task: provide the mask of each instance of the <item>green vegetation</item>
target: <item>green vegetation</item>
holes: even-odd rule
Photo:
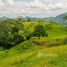
[[[60,25],[55,21],[51,21],[48,23],[47,23],[40,19],[37,21],[33,21],[30,19],[26,20],[20,17],[14,19],[10,19],[0,20],[0,67],[67,67],[67,51],[66,53],[67,49],[67,27],[62,26]]]
[[[46,36],[47,38],[48,34],[47,36],[44,26],[40,24],[36,25],[34,29],[33,36],[39,37],[40,40],[40,37],[45,37]]]

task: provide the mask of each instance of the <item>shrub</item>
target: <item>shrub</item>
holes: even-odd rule
[[[67,44],[67,37],[65,37],[63,42],[65,43],[63,44]]]
[[[35,36],[39,38],[40,40],[40,37],[47,37],[48,35],[46,32],[46,31],[43,25],[39,24],[35,26],[34,29],[33,36]]]
[[[61,38],[58,38],[50,40],[49,44],[46,45],[48,46],[55,46],[66,45],[67,43],[67,37],[62,37],[64,38],[59,37]]]

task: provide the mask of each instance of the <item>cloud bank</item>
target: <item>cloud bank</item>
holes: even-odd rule
[[[5,0],[7,1],[3,0],[0,0],[0,15],[3,16],[31,16],[38,17],[42,17],[55,16],[61,13],[67,12],[67,0]]]

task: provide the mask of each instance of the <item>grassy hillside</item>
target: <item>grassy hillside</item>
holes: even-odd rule
[[[10,56],[6,55],[8,56],[1,61],[0,62],[0,67],[66,67],[67,65],[67,57],[66,59],[67,55],[67,51],[66,53],[67,49],[67,45],[63,46],[62,46],[47,48],[41,47],[37,47],[37,49],[27,50],[29,51],[23,51],[25,52],[21,51],[19,54],[19,52],[15,55]]]
[[[48,43],[46,47],[45,44],[42,46],[37,46],[36,44],[32,44],[34,43],[31,41],[32,39],[29,40],[14,47],[8,50],[4,51],[0,51],[0,67],[64,67],[62,66],[66,67],[67,65],[67,57],[66,59],[67,55],[67,51],[66,53],[67,49],[67,45],[65,44],[61,45],[60,41],[59,44],[60,42],[60,46],[56,46],[55,44],[55,46],[53,45],[52,44],[50,48]],[[53,38],[53,40],[59,38],[60,38],[64,39],[67,35],[62,35],[64,36],[60,36]],[[44,38],[39,40],[37,38],[36,41],[38,41],[40,43],[41,41],[41,44],[44,40]]]
[[[20,23],[16,23],[17,22],[14,20],[13,20],[9,23],[10,22],[5,23],[3,22],[4,24],[1,23],[0,26],[1,26],[0,33],[1,31],[0,35],[1,33],[0,38],[0,67],[67,67],[67,28],[58,24],[54,23],[50,23],[36,22],[29,21],[27,22],[25,21],[24,23],[20,21]],[[46,34],[47,32],[47,36],[45,36]],[[9,19],[8,21],[10,21]],[[14,24],[13,22],[14,22],[15,22]],[[10,49],[9,47],[10,45]],[[6,35],[3,35],[4,34]]]

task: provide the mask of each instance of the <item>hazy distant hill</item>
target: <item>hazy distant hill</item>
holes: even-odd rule
[[[44,18],[34,17],[27,16],[25,17],[24,18],[25,20],[30,19],[33,21],[35,21],[41,19],[42,19],[47,22],[54,21],[56,21],[62,25],[67,25],[67,21],[64,20],[63,17],[67,16],[67,12],[62,14],[61,14],[55,17],[49,17],[45,18],[44,16]],[[0,19],[3,19],[1,20],[6,19],[8,18],[8,17],[1,17]],[[23,18],[23,16],[21,16],[22,18]],[[11,17],[9,17],[9,18],[10,18]]]
[[[67,16],[67,12],[62,14],[61,14],[57,16],[56,15],[56,19],[64,20],[63,19],[63,17]]]
[[[63,25],[67,25],[67,21],[66,21],[63,19],[66,15],[67,17],[67,11],[66,13],[58,15],[57,17],[56,15],[56,19]]]
[[[61,14],[55,17],[51,17],[45,18],[46,23],[47,22],[52,21],[56,21],[62,25],[67,25],[67,21],[66,21],[63,19],[66,15],[67,17],[67,12],[63,14]]]
[[[34,17],[36,18],[32,17],[28,17],[30,16],[25,17],[25,19],[29,19],[29,18],[33,21],[40,19],[42,19],[47,22],[54,21],[56,21],[62,25],[67,25],[67,21],[64,20],[63,17],[67,16],[67,11],[66,13],[58,15],[59,16],[53,17],[42,18]]]

